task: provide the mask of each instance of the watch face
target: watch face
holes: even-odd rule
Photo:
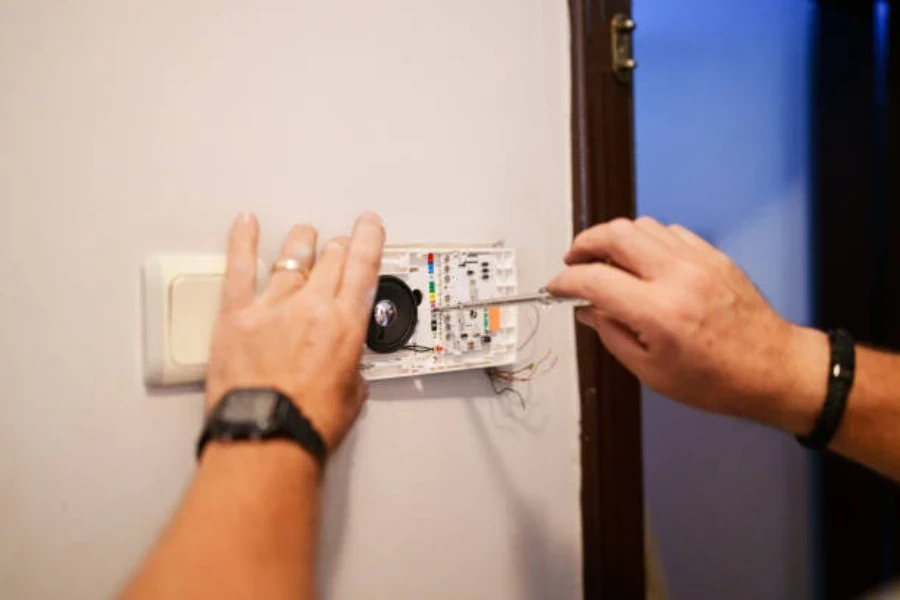
[[[274,414],[278,401],[277,395],[267,390],[241,390],[231,394],[223,404],[221,416],[224,420],[236,424],[258,425],[263,428],[269,423]]]

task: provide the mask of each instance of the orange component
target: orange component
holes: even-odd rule
[[[489,331],[492,332],[499,330],[501,327],[501,309],[498,307],[489,307]]]

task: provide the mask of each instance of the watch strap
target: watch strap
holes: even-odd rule
[[[852,335],[844,329],[835,329],[829,333],[830,347],[830,359],[827,394],[822,410],[817,419],[812,432],[807,436],[797,436],[798,443],[809,449],[820,451],[825,449],[835,436],[844,415],[848,398],[854,382],[856,362],[855,357],[855,345]]]
[[[321,436],[299,407],[286,395],[275,389],[242,388],[232,390],[225,394],[210,414],[198,439],[196,455],[199,460],[206,445],[212,440],[237,441],[257,441],[275,439],[287,439],[295,442],[308,452],[323,466],[327,455],[327,448]],[[240,428],[241,434],[235,429],[230,428],[219,417],[219,409],[233,394],[260,393],[271,394],[277,400],[267,427],[257,427],[247,430],[245,426]]]
[[[282,402],[286,403],[285,421],[283,430],[286,435],[273,437],[282,437],[291,439],[299,444],[311,454],[323,467],[327,456],[327,448],[321,436],[299,407],[289,398],[279,392]]]

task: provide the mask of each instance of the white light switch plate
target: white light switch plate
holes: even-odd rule
[[[144,368],[145,382],[153,387],[201,382],[205,377],[211,333],[218,310],[225,265],[224,255],[197,255],[173,254],[150,256],[143,265],[144,341]],[[257,273],[264,273],[264,264],[260,261]]]

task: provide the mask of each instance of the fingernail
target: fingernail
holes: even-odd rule
[[[335,249],[339,249],[343,250],[346,249],[349,243],[349,239],[345,236],[339,236],[341,237],[334,238],[328,242],[328,246],[330,246]]]
[[[360,216],[360,220],[364,220],[369,221],[375,224],[383,225],[383,221],[381,217],[377,213],[371,212],[365,212]]]
[[[235,223],[245,225],[252,224],[256,223],[256,215],[252,212],[240,212],[235,220]]]

